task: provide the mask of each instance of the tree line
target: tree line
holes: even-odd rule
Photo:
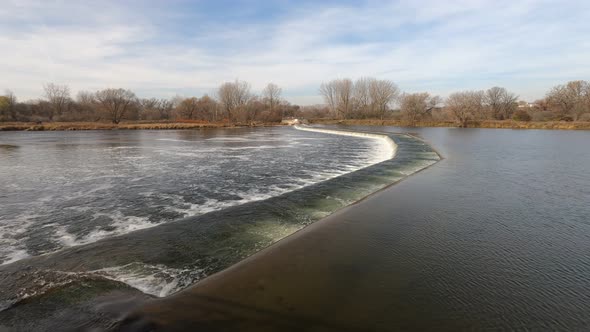
[[[212,96],[190,97],[177,96],[171,99],[139,98],[131,90],[110,88],[94,92],[82,91],[72,98],[68,85],[44,84],[44,98],[20,103],[14,94],[8,90],[0,99],[0,121],[108,121],[114,123],[143,120],[154,121],[192,121],[241,123],[262,122],[280,122],[284,117],[350,119],[390,119],[401,120],[410,125],[426,121],[455,121],[462,127],[473,121],[494,120],[545,121],[590,121],[590,83],[582,80],[570,82],[553,87],[543,98],[530,103],[519,100],[517,95],[500,86],[484,90],[472,90],[452,93],[445,99],[427,92],[403,93],[395,83],[389,80],[364,77],[354,81],[350,79],[337,79],[322,83],[318,91],[324,101],[324,105],[306,106],[293,105],[282,99],[282,88],[270,82],[259,94],[254,94],[249,83],[238,80],[221,84]]]
[[[485,90],[454,92],[445,99],[427,92],[411,93],[402,93],[396,84],[391,81],[372,78],[361,78],[355,81],[348,79],[338,79],[322,83],[319,90],[328,108],[327,112],[329,117],[343,119],[376,118],[382,119],[387,118],[402,120],[411,125],[421,121],[457,121],[461,127],[472,121],[492,120],[543,121],[590,121],[590,83],[586,81],[573,81],[553,87],[543,98],[532,103],[519,101],[517,95],[501,87],[495,87]]]
[[[111,88],[93,92],[81,91],[73,98],[67,85],[50,83],[43,86],[44,98],[20,103],[10,90],[0,97],[0,121],[25,122],[68,121],[108,121],[116,124],[122,121],[192,121],[215,122],[280,122],[283,117],[295,115],[300,106],[292,105],[282,98],[282,89],[275,84],[269,82],[260,95],[252,93],[250,83],[238,80],[224,83],[217,89],[214,96],[204,95],[200,97],[183,97],[177,96],[169,99],[147,98],[138,98],[132,90]]]

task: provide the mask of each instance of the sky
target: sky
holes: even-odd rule
[[[265,1],[189,0],[135,1],[130,0],[72,1],[0,0],[0,93],[9,88],[21,100],[43,97],[43,83],[68,84],[74,96],[80,90],[94,91],[108,87],[132,89],[139,97],[159,97],[212,95],[221,83],[238,79],[250,82],[253,92],[260,92],[270,81],[282,87],[284,98],[293,103],[305,105],[322,103],[317,89],[322,82],[338,78],[356,78],[369,76],[393,81],[405,92],[428,92],[444,97],[455,91],[488,89],[493,86],[503,86],[529,102],[540,98],[553,86],[572,80],[590,80],[590,1],[464,0],[339,1],[285,0]]]

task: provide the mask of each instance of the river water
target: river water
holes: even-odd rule
[[[230,280],[213,293],[245,306],[250,304],[260,312],[276,312],[277,318],[300,317],[291,322],[300,329],[335,325],[355,330],[430,329],[514,329],[586,330],[590,325],[590,132],[436,128],[341,127],[345,130],[386,133],[396,144],[395,158],[388,140],[303,131],[287,128],[162,132],[1,133],[0,157],[3,263],[0,267],[0,321],[7,326],[48,329],[62,325],[110,327],[106,314],[96,312],[97,295],[121,293],[127,298],[148,294],[161,297],[177,292],[355,201],[424,168],[433,166],[333,217],[327,227],[317,227],[307,233],[299,246],[296,238],[266,266],[262,257],[252,273],[246,264],[235,277],[251,279]],[[172,308],[182,317],[199,316],[171,300]],[[267,280],[263,290],[256,284],[259,279]],[[232,320],[215,322],[222,328]]]
[[[85,244],[180,219],[272,197],[344,174],[389,158],[389,147],[380,141],[303,132],[284,128],[255,129],[242,129],[191,131],[120,131],[17,133],[2,133],[0,152],[0,206],[0,231],[3,235],[0,239],[0,264],[6,264],[23,258],[52,252],[63,248]]]
[[[105,315],[86,311],[91,305],[75,309],[69,307],[99,295],[123,292],[141,298],[167,296],[223,269],[347,205],[438,161],[440,156],[421,140],[404,134],[386,135],[360,135],[356,133],[320,132],[282,127],[249,129],[218,129],[195,131],[97,131],[89,132],[1,133],[0,166],[1,187],[0,236],[0,320],[24,329],[47,329],[56,322],[55,316],[77,319],[80,324]],[[31,303],[42,306],[43,315],[38,307],[29,310]]]

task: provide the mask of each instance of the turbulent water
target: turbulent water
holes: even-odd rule
[[[381,135],[319,129],[278,127],[274,128],[186,131],[116,131],[29,133],[3,133],[0,152],[1,202],[0,275],[0,318],[10,326],[30,327],[27,323],[33,321],[45,330],[65,315],[77,325],[112,316],[90,309],[98,305],[84,302],[114,292],[131,292],[125,298],[135,298],[134,292],[160,297],[171,294],[227,267],[337,210],[438,161],[439,155],[422,141],[404,134]],[[32,298],[42,309],[30,307]]]
[[[126,233],[252,201],[266,199],[379,162],[390,157],[390,148],[380,140],[362,139],[297,131],[289,128],[254,129],[241,129],[196,131],[150,131],[27,133],[2,134],[1,138],[3,146],[0,150],[0,233],[0,263],[5,264],[30,256],[34,256]]]

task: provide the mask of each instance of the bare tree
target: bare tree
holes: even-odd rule
[[[485,95],[484,91],[465,91],[463,92],[457,92],[450,95],[446,101],[446,107],[459,123],[461,127],[466,127],[469,121],[474,119],[483,112]]]
[[[198,98],[194,97],[189,97],[191,98],[186,98],[179,104],[178,108],[178,112],[184,120],[185,119],[193,119],[194,115],[196,115],[196,113],[198,109]]]
[[[221,107],[226,114],[229,122],[232,122],[235,114],[234,113],[243,108],[251,97],[250,88],[250,84],[244,81],[240,81],[236,80],[235,82],[228,82],[224,83],[218,88],[217,97]]]
[[[420,93],[406,94],[402,95],[400,104],[400,108],[403,116],[410,125],[415,125],[417,121],[423,120],[423,119],[431,114],[432,110],[438,106],[441,102],[440,97],[436,96],[432,96],[428,93],[424,92],[425,93]]]
[[[218,105],[216,101],[212,98],[207,95],[205,95],[199,99],[197,106],[197,111],[199,115],[199,119],[210,121],[217,121],[217,111]]]
[[[345,78],[347,79],[342,79],[336,80],[337,94],[338,111],[342,118],[346,119],[350,117],[353,111],[353,84],[352,80]]]
[[[174,108],[174,104],[172,100],[164,99],[159,100],[158,109],[160,119],[166,120],[170,119],[172,115],[172,111]]]
[[[382,120],[383,119],[388,108],[391,104],[399,98],[400,93],[399,89],[396,84],[391,81],[387,80],[376,80],[374,79],[370,81],[369,90],[370,97],[373,106],[373,110],[377,112]],[[440,101],[437,98],[435,105]]]
[[[516,103],[518,99],[518,96],[508,91],[504,88],[500,87],[492,87],[485,92],[485,102],[490,109],[491,117],[495,119],[501,120],[506,119],[510,119],[512,115],[516,109]]]
[[[282,92],[282,89],[277,85],[273,83],[269,83],[264,89],[262,92],[262,96],[269,107],[271,112],[273,112],[280,101],[280,97]]]
[[[354,84],[353,93],[354,107],[354,113],[353,111],[355,117],[364,117],[372,115],[374,111],[373,105],[374,105],[373,101],[371,97],[371,91],[372,83],[376,80],[372,78],[367,78],[363,77],[356,80]]]
[[[76,96],[76,101],[74,104],[74,108],[76,111],[74,118],[80,120],[85,120],[98,121],[102,118],[102,114],[98,111],[98,107],[96,99],[94,93],[87,91],[79,91]]]
[[[561,118],[569,117],[573,120],[578,120],[582,114],[590,112],[590,83],[586,81],[571,81],[564,85],[559,85],[553,88],[547,95],[547,100],[556,107],[557,112]]]
[[[95,97],[97,101],[112,122],[113,123],[118,124],[128,111],[132,109],[137,101],[137,98],[132,91],[123,89],[104,89],[106,90],[96,91]]]
[[[53,83],[49,83],[44,85],[45,96],[48,100],[51,107],[50,108],[48,116],[51,122],[55,116],[59,117],[66,112],[71,100],[70,97],[70,91],[68,85],[58,85]]]
[[[337,104],[338,106],[337,99],[338,101],[337,94],[337,85],[335,81],[331,81],[326,83],[324,81],[320,86],[319,92],[323,97],[325,102],[329,108],[331,113],[335,116],[337,115]]]
[[[0,118],[6,120],[17,121],[17,99],[13,92],[9,90],[6,90],[4,95],[0,97]]]

